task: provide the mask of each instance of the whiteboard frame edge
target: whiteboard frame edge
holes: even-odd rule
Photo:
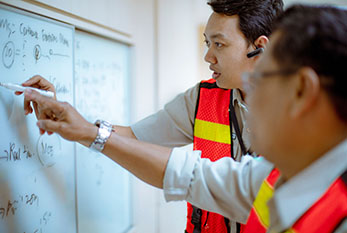
[[[37,16],[40,16],[54,21],[63,23],[75,27],[75,31],[79,30],[120,42],[131,47],[134,46],[134,42],[131,36],[124,33],[118,32],[116,30],[112,30],[107,28],[102,25],[95,24],[84,19],[69,13],[64,14],[64,11],[56,9],[63,13],[55,12],[55,8],[43,7],[45,5],[34,2],[30,2],[18,0],[11,0],[10,2],[5,0],[0,0],[3,5],[16,8],[23,11],[28,12]]]

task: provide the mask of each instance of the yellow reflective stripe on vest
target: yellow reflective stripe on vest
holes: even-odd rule
[[[297,233],[294,229],[290,229],[283,232],[284,233]],[[269,233],[277,233],[279,232],[272,231]]]
[[[220,124],[212,122],[205,121],[197,119],[195,119],[194,130],[194,136],[198,137],[202,139],[208,140],[221,143],[230,144],[230,129],[229,125]]]
[[[297,233],[294,229],[290,229],[284,232],[285,233]]]
[[[269,227],[270,222],[269,209],[267,205],[268,200],[273,196],[273,189],[270,185],[266,180],[264,180],[260,188],[256,198],[253,205],[256,213],[261,223],[267,228]]]

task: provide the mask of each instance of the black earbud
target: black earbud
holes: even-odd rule
[[[250,58],[254,57],[264,52],[264,48],[258,48],[253,51],[247,54],[247,57]]]

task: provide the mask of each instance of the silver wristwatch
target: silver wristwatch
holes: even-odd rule
[[[112,132],[113,128],[112,129],[112,124],[106,121],[101,120],[97,120],[94,124],[95,125],[98,127],[98,133],[95,139],[90,146],[90,150],[91,149],[95,151],[102,152],[104,148],[104,146],[106,142],[110,136]]]

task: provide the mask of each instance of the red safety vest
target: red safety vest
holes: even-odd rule
[[[347,216],[347,186],[346,184],[347,170],[342,176],[335,180],[323,195],[294,223],[292,227],[284,233],[332,233]],[[270,223],[269,211],[266,203],[273,195],[273,186],[279,176],[278,170],[274,169],[263,183],[258,193],[249,217],[248,222],[242,229],[241,233],[251,233],[255,232],[260,233],[266,233]],[[252,224],[248,223],[252,222]]]
[[[194,128],[194,150],[202,150],[202,158],[208,158],[212,161],[215,161],[223,157],[234,157],[232,140],[232,118],[231,113],[234,113],[232,103],[231,105],[232,95],[232,90],[221,89],[217,87],[215,80],[211,79],[206,81],[201,82],[196,108]],[[202,210],[193,206],[188,202],[187,220],[186,233],[195,233],[199,232],[206,233],[225,233],[230,232],[229,220],[218,214]],[[241,142],[243,149],[244,147],[243,142]],[[241,134],[237,136],[241,138]]]

